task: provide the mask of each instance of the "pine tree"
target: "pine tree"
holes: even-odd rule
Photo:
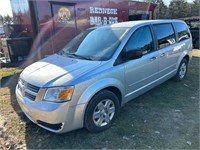
[[[0,25],[3,25],[3,17],[4,16],[0,15]]]
[[[192,4],[191,3],[191,7],[190,16],[200,16],[200,1],[198,0],[194,0]]]
[[[164,4],[163,0],[152,0],[152,2],[157,4],[157,6],[155,10],[155,13],[156,19],[167,19],[168,17],[168,9],[166,5]]]
[[[7,14],[7,15],[3,17],[3,24],[9,24],[13,23],[13,18]]]
[[[191,16],[189,15],[190,5],[185,1],[187,0],[172,0],[169,5],[169,18],[175,19],[178,18],[183,18]]]

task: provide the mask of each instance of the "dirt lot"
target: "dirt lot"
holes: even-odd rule
[[[2,80],[2,86],[0,89],[0,149],[39,149],[49,148],[53,149],[57,148],[62,149],[71,149],[69,148],[84,149],[90,148],[109,149],[113,148],[122,149],[199,149],[199,79],[200,51],[196,50],[192,61],[189,66],[188,75],[184,81],[178,83],[170,80],[157,87],[128,103],[121,109],[119,116],[112,128],[104,132],[96,134],[92,134],[83,129],[60,135],[48,132],[29,121],[24,115],[16,101],[14,90],[17,82],[18,74]]]

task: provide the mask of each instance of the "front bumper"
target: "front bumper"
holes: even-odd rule
[[[33,101],[21,95],[18,89],[18,87],[16,87],[16,94],[17,100],[22,110],[29,119],[41,127],[48,130],[52,132],[59,133],[67,132],[73,130],[84,127],[83,126],[83,119],[85,106],[84,104],[80,105],[78,105],[70,106],[70,102],[58,103],[50,102],[41,100],[38,102]]]

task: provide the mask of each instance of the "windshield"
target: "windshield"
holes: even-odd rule
[[[77,36],[62,49],[59,53],[60,55],[64,55],[69,57],[73,57],[81,59],[96,60],[97,60],[101,61],[110,59],[114,53],[121,42],[122,39],[129,29],[130,28],[117,28],[103,27],[105,28],[89,29],[82,33]]]

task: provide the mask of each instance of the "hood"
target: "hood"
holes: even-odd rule
[[[29,66],[21,73],[20,77],[27,82],[36,86],[40,87],[57,86],[61,86],[62,84],[74,79],[91,70],[95,68],[102,63],[99,61],[93,61],[77,59],[70,58],[55,54],[53,55],[35,63]],[[65,75],[65,81],[59,81],[59,83],[56,83],[56,79],[57,80]]]

